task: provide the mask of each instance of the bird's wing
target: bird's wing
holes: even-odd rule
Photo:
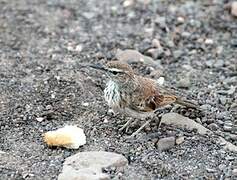
[[[146,112],[153,111],[160,107],[168,105],[173,103],[177,100],[176,96],[166,95],[160,95],[156,94],[156,95],[149,96],[145,101],[138,103],[134,103],[134,102],[129,105],[130,108],[136,111]]]
[[[176,97],[176,96],[171,94],[165,93],[168,91],[158,89],[156,84],[153,80],[145,78],[140,79],[140,81],[143,86],[141,89],[140,87],[134,92],[134,96],[135,98],[131,101],[130,108],[137,111],[146,112],[153,111],[158,108],[175,102],[177,98]]]

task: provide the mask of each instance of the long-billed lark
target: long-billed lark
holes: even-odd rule
[[[137,131],[132,134],[132,137],[136,135],[150,122],[155,111],[161,107],[174,103],[193,108],[199,107],[193,103],[186,100],[183,100],[162,87],[155,80],[143,77],[135,74],[132,68],[127,64],[123,63],[119,61],[109,61],[106,66],[98,65],[90,65],[90,67],[105,71],[109,78],[109,79],[104,90],[104,95],[105,99],[114,112],[119,112],[119,113],[138,118],[145,118],[149,117],[145,124],[142,125]],[[132,121],[131,119],[119,130],[121,131],[127,129]]]

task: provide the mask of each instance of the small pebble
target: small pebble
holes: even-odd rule
[[[233,125],[232,121],[225,121],[225,125],[229,126],[233,126]]]
[[[89,103],[87,102],[83,103],[82,102],[82,106],[86,106],[85,107],[89,106]]]
[[[74,51],[74,48],[72,44],[70,42],[67,47],[67,50],[70,51]]]
[[[205,105],[201,105],[200,108],[206,110],[210,110],[212,106],[208,104],[203,104]]]
[[[184,77],[186,78],[180,79],[177,83],[177,87],[182,88],[189,88],[191,84],[190,78],[188,77]]]
[[[182,137],[178,137],[176,140],[176,144],[178,145],[183,143],[185,139],[184,136],[180,136]]]
[[[181,35],[183,36],[181,37],[187,38],[191,36],[191,33],[185,31],[184,32],[183,31]]]
[[[158,84],[162,86],[163,85],[165,80],[164,77],[160,77],[157,81]]]
[[[39,117],[35,119],[39,122],[41,122],[45,119],[43,117]]]
[[[79,44],[79,46],[78,44],[75,48],[75,51],[80,52],[81,52],[83,47],[81,47],[83,46]]]
[[[183,17],[179,16],[177,19],[178,22],[180,23],[184,23],[184,21],[185,21]]]
[[[228,89],[227,94],[231,95],[235,93],[236,89],[236,87],[235,86],[231,86],[229,90]]]
[[[237,169],[233,169],[232,172],[232,176],[237,177]]]
[[[128,7],[133,5],[134,4],[134,0],[125,0],[123,3],[123,7]]]
[[[219,68],[224,66],[224,60],[220,59],[221,60],[217,60],[213,65],[214,67]]]
[[[108,119],[106,117],[103,122],[106,123],[108,123]]]
[[[152,48],[150,49],[145,53],[150,56],[154,59],[156,59],[160,57],[162,57],[163,51],[163,49],[161,48]]]
[[[226,165],[222,164],[221,163],[218,167],[222,172],[226,167]]]
[[[174,40],[166,40],[166,43],[169,48],[173,48],[175,45],[173,41]]]
[[[157,39],[153,39],[152,42],[152,47],[157,48],[161,48],[161,45],[159,40]]]
[[[204,43],[208,45],[212,45],[214,43],[212,39],[206,39]]]
[[[178,59],[182,56],[183,52],[184,51],[178,50],[177,50],[173,52],[173,55],[175,59]]]
[[[219,127],[217,124],[213,123],[212,123],[208,125],[208,128],[212,130],[212,131],[216,131]]]
[[[223,125],[225,123],[221,120],[217,120],[217,122],[218,124]]]
[[[46,108],[46,110],[48,110],[52,109],[52,106],[51,105],[47,105]]]
[[[202,122],[200,118],[196,118],[196,122],[200,124],[202,124]]]
[[[113,115],[114,113],[113,109],[109,109],[108,112],[108,114]]]
[[[211,168],[206,168],[206,169],[208,173],[212,173],[216,172],[216,170]]]
[[[233,161],[235,158],[233,156],[229,156],[229,155],[224,158],[229,161]]]
[[[237,135],[233,134],[229,134],[230,139],[234,141],[237,141]]]
[[[223,46],[218,46],[216,49],[216,53],[219,54],[221,54],[223,51]]]
[[[112,6],[111,9],[112,12],[114,13],[118,11],[118,8],[116,6]]]
[[[224,105],[225,105],[227,101],[225,96],[220,96],[220,98],[219,99],[221,104]]]
[[[225,146],[226,144],[226,142],[222,141],[224,142],[220,142],[221,147],[222,146]],[[221,151],[225,153],[227,152]]]
[[[175,145],[175,137],[165,137],[167,138],[163,138],[158,141],[157,146],[159,151],[163,151],[173,148]]]
[[[205,63],[206,66],[208,67],[212,67],[213,65],[213,61],[211,60],[207,60]]]
[[[231,126],[224,125],[223,129],[225,130],[223,131],[229,132],[233,129],[232,128]]]
[[[237,1],[233,2],[231,4],[231,15],[237,17]]]

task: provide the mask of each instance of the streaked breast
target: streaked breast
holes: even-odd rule
[[[106,87],[104,91],[104,97],[110,107],[115,108],[120,108],[121,97],[118,84],[111,80],[106,84]]]

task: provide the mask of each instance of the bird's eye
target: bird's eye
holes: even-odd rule
[[[114,71],[111,72],[115,75],[116,75],[120,72]]]

